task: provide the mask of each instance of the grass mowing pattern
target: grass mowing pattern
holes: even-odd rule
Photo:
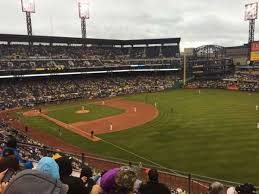
[[[236,181],[258,183],[259,162],[259,130],[256,129],[256,123],[259,122],[259,112],[254,111],[257,103],[259,106],[259,94],[254,94],[251,96],[244,92],[234,92],[222,90],[203,90],[200,96],[196,90],[175,90],[177,91],[152,94],[145,94],[127,97],[127,99],[132,100],[146,101],[153,104],[157,102],[160,113],[159,117],[151,123],[122,132],[102,135],[102,138],[136,152],[140,155],[145,156],[165,166],[182,171],[224,179]]]
[[[19,114],[19,116],[22,122],[28,126],[39,130],[46,133],[50,134],[63,140],[93,153],[99,154],[101,156],[113,157],[118,158],[124,159],[129,161],[131,160],[136,161],[140,161],[139,159],[124,152],[118,149],[103,142],[94,143],[75,133],[73,133],[41,117],[24,117]],[[63,136],[59,136],[59,130],[61,130]]]
[[[125,131],[109,134],[100,135],[104,139],[152,160],[165,166],[175,169],[212,177],[235,181],[258,183],[259,161],[259,132],[256,128],[256,123],[259,122],[259,112],[254,111],[257,103],[259,106],[259,94],[253,94],[250,96],[244,92],[234,92],[222,90],[202,90],[201,95],[195,90],[174,90],[176,91],[150,94],[143,94],[126,97],[125,98],[130,100],[145,101],[152,104],[157,103],[160,113],[159,117],[153,121],[144,125]],[[62,138],[64,140],[99,154],[129,159],[129,155],[101,142],[94,144],[68,131],[62,131],[66,134]],[[52,124],[47,121],[40,121],[36,117],[34,121],[26,119],[24,122],[32,127],[39,128],[49,133],[54,130]],[[59,136],[56,130],[55,136]]]
[[[120,114],[124,112],[124,110],[119,109],[107,106],[92,104],[83,103],[79,102],[81,103],[75,103],[71,105],[69,104],[58,105],[55,107],[50,107],[49,106],[47,115],[51,117],[61,121],[68,124],[77,122],[82,121],[88,121],[106,117],[109,116]],[[90,111],[89,113],[83,114],[77,114],[76,111],[81,110],[83,105],[86,109]]]

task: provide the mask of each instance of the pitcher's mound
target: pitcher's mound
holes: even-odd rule
[[[80,110],[75,112],[78,114],[86,114],[90,112],[89,110]]]
[[[24,111],[23,116],[30,117],[39,116],[40,114],[41,113],[37,110],[32,110],[30,111],[25,112]]]

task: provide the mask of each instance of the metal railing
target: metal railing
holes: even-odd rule
[[[32,144],[24,143],[18,143],[19,149],[26,149],[24,148],[31,149],[36,148],[41,151],[43,156],[51,156],[56,153],[63,155],[72,156],[76,162],[81,163],[77,166],[84,164],[91,166],[93,168],[98,170],[99,172],[122,166],[129,165],[129,162],[134,166],[138,166],[139,168],[139,177],[143,180],[147,180],[147,175],[146,171],[151,168],[155,168],[159,170],[160,178],[160,182],[166,184],[169,188],[174,189],[179,188],[183,189],[189,193],[197,194],[202,193],[207,193],[210,183],[217,181],[222,183],[225,185],[226,189],[231,186],[237,186],[241,184],[241,183],[223,180],[189,173],[161,167],[153,165],[143,163],[141,167],[138,162],[134,161],[130,161],[114,158],[108,158],[82,153],[81,155],[72,153],[65,152],[46,146],[41,146]],[[4,140],[0,139],[0,143],[4,143]]]

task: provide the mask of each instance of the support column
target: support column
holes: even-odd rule
[[[81,18],[81,28],[82,38],[86,38],[86,19],[85,18]]]

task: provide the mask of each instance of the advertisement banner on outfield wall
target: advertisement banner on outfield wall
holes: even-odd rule
[[[237,91],[240,89],[239,87],[235,85],[232,85],[227,87],[228,90]]]
[[[250,60],[253,61],[259,61],[259,41],[255,41],[257,42],[253,42],[251,45],[251,53]]]

